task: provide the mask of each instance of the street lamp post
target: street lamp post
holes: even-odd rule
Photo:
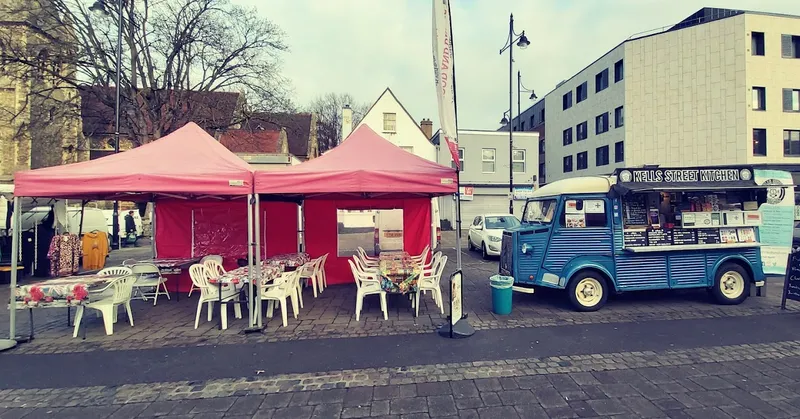
[[[115,98],[114,153],[119,153],[120,149],[120,81],[122,53],[122,0],[117,0],[117,30],[116,63]],[[112,229],[112,247],[120,248],[119,235],[120,231],[119,218],[119,201],[115,200],[113,204]],[[90,11],[94,11],[102,13],[106,15],[110,15],[110,11],[106,8],[105,0],[96,0],[89,8]]]
[[[513,47],[515,43],[520,49],[524,49],[531,44],[523,31],[518,35],[514,30],[514,19],[512,13],[509,22],[509,34],[505,45],[500,51],[500,55],[508,49],[509,55],[509,105],[508,109],[509,118],[508,122],[509,142],[509,213],[513,215],[513,125],[512,121],[513,113]]]

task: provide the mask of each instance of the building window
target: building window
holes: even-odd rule
[[[601,134],[607,132],[609,128],[608,120],[609,116],[608,111],[596,117],[596,134]]]
[[[543,163],[545,162],[539,163],[539,170],[538,174],[539,178],[539,182],[542,183],[545,181],[546,177],[546,170],[545,163]]]
[[[615,109],[615,128],[618,128],[624,126],[624,108],[621,106]]]
[[[570,91],[565,94],[564,94],[562,99],[563,103],[563,111],[572,107],[572,91]]]
[[[751,32],[751,54],[754,56],[765,56],[765,41],[763,32]]]
[[[539,142],[539,152],[540,154],[544,154],[545,152],[545,143],[543,137]]]
[[[609,80],[608,76],[609,74],[608,69],[604,69],[604,70],[597,74],[595,78],[596,88],[596,92],[599,92],[607,88],[609,84]]]
[[[800,58],[800,36],[782,34],[782,58]]]
[[[392,132],[392,133],[396,132],[396,113],[383,113],[383,132]]]
[[[530,126],[532,129],[535,125],[535,115],[532,115],[530,118]]]
[[[577,170],[583,170],[588,168],[588,152],[584,151],[577,154]]]
[[[464,171],[464,148],[459,148],[458,151],[459,167],[459,171],[462,172]],[[455,169],[455,162],[452,161],[452,156],[451,158],[451,168]]]
[[[576,126],[577,136],[577,141],[585,140],[588,136],[588,126],[587,121],[584,121]]]
[[[615,143],[615,163],[619,163],[624,161],[624,143],[625,142],[621,141]]]
[[[572,156],[565,156],[563,159],[563,172],[565,173],[572,172],[573,168],[573,160]]]
[[[753,128],[753,156],[767,156],[767,149],[766,144],[767,134],[766,129],[760,128]]]
[[[784,156],[800,156],[800,130],[784,130]]]
[[[800,112],[800,89],[793,89],[783,88],[783,112]]]
[[[614,68],[614,77],[615,83],[616,83],[623,80],[624,78],[624,67],[623,60],[620,60],[615,63]]]
[[[563,138],[563,144],[564,146],[568,145],[572,143],[572,127],[565,129],[562,134]]]
[[[526,173],[526,150],[513,150],[512,155],[512,165],[514,173]]]
[[[496,150],[492,148],[483,148],[482,151],[482,173],[495,173],[495,164]]]
[[[754,86],[752,89],[752,106],[753,110],[762,110],[760,111],[766,110],[766,104],[765,87],[758,87]]]
[[[545,121],[545,109],[542,109],[540,113],[540,120],[543,124]]]
[[[521,121],[520,131],[525,131],[525,121]]]
[[[584,82],[576,88],[576,103],[579,103],[587,99],[588,91],[588,86],[587,82]]]
[[[596,166],[604,166],[609,164],[609,148],[608,145],[596,148]]]

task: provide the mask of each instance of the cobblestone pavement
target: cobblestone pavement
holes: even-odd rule
[[[430,333],[446,321],[428,294],[421,299],[420,316],[415,319],[408,300],[400,296],[389,296],[389,320],[383,320],[376,297],[366,299],[360,322],[354,317],[355,285],[342,285],[329,287],[315,300],[308,289],[304,293],[305,305],[296,320],[290,317],[288,327],[284,328],[277,319],[267,322],[265,333],[259,336],[245,336],[240,333],[246,325],[246,320],[237,320],[229,313],[229,330],[218,331],[216,320],[209,322],[202,321],[198,330],[193,327],[197,299],[182,295],[179,301],[160,300],[157,306],[141,301],[133,301],[135,328],[119,322],[113,336],[105,336],[101,319],[91,315],[85,318],[86,340],[72,338],[72,327],[68,325],[66,308],[34,310],[35,339],[14,349],[14,353],[37,354],[137,349],[182,346],[237,344],[247,342],[271,342],[313,339],[400,335]],[[463,251],[465,276],[464,301],[471,324],[478,330],[565,325],[750,316],[780,313],[780,290],[778,285],[771,285],[767,297],[752,297],[739,306],[721,306],[713,304],[704,290],[623,294],[611,299],[603,310],[593,313],[578,313],[571,310],[562,292],[542,289],[533,295],[514,295],[514,313],[508,316],[496,316],[491,311],[490,290],[485,279],[497,272],[497,261],[482,261],[477,254]],[[18,311],[17,333],[26,337],[29,333],[28,312]],[[8,331],[8,312],[0,309],[0,336]],[[115,252],[116,259],[130,257],[126,252],[148,253],[150,249],[138,248]],[[0,302],[8,299],[8,287],[0,287]],[[445,251],[454,262],[456,252],[452,248]],[[800,305],[790,304],[789,311],[800,311]],[[448,272],[455,268],[455,262],[448,264]]]
[[[673,351],[613,353],[488,361],[457,364],[416,365],[407,367],[356,370],[195,382],[152,383],[113,387],[88,387],[69,389],[0,390],[0,418],[76,417],[106,418],[162,417],[181,418],[350,418],[373,417],[412,418],[449,417],[474,418],[555,418],[593,417],[638,418],[783,418],[800,417],[800,340],[765,344],[712,347]]]

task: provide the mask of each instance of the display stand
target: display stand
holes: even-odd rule
[[[437,332],[440,336],[455,339],[467,338],[475,334],[475,330],[467,320],[467,316],[463,314],[462,310],[463,306],[462,293],[462,280],[463,274],[460,268],[450,276],[450,314],[448,317],[448,323],[440,326]],[[457,250],[460,252],[460,248]]]
[[[794,251],[789,254],[786,267],[786,271],[782,296],[781,306],[781,310],[786,310],[786,304],[787,300],[791,300],[800,302],[800,252]]]

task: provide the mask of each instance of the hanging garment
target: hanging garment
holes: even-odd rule
[[[78,273],[80,265],[80,259],[82,254],[81,249],[81,243],[76,235],[68,234],[54,236],[48,252],[48,256],[51,264],[51,276],[70,276]]]
[[[84,234],[82,239],[83,261],[83,268],[86,270],[97,270],[101,269],[105,266],[106,258],[109,252],[108,243],[108,238],[107,233],[100,231],[94,231],[89,233]]]

